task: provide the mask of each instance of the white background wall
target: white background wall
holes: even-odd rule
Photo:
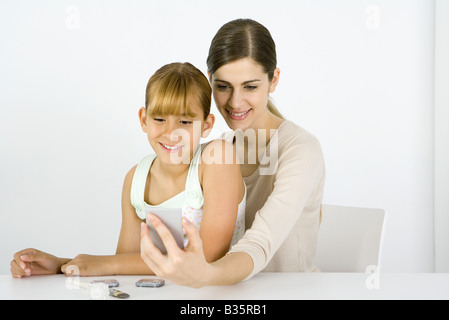
[[[211,39],[221,25],[235,18],[250,17],[264,24],[271,32],[277,44],[281,82],[272,98],[286,117],[315,134],[322,143],[327,167],[327,180],[324,203],[385,208],[388,212],[383,262],[384,271],[401,272],[433,272],[434,263],[434,0],[400,0],[228,1],[224,4],[205,0],[185,1],[1,0],[0,8],[0,273],[8,273],[13,253],[27,247],[35,247],[67,258],[78,253],[113,254],[117,242],[121,220],[120,198],[123,179],[127,171],[150,151],[149,146],[139,127],[137,112],[144,102],[145,85],[152,73],[163,64],[176,61],[189,61],[206,73],[206,59]],[[227,129],[213,106],[218,120],[215,135]]]
[[[437,0],[435,9],[436,13],[435,17],[436,21],[435,26],[435,87],[435,132],[435,186],[434,190],[435,196],[435,272],[449,272],[449,174],[449,85],[449,0]]]

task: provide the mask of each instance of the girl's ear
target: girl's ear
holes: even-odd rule
[[[215,121],[215,117],[213,114],[209,114],[205,120],[204,123],[203,130],[201,136],[203,138],[207,138],[207,137],[210,133],[213,127]]]
[[[147,108],[143,107],[139,109],[139,113],[138,113],[141,126],[143,131],[146,132],[147,126],[147,116],[146,109]]]

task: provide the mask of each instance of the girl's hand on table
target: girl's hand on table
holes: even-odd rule
[[[14,254],[14,259],[10,262],[11,268],[11,273],[14,278],[20,278],[24,276],[39,275],[45,275],[61,273],[61,266],[65,263],[70,260],[56,257],[52,255],[35,249],[29,248],[20,251]]]
[[[114,256],[98,256],[83,254],[78,254],[74,259],[69,261],[65,264],[61,266],[61,271],[68,276],[97,276],[112,275],[116,273],[113,271],[114,265]]]

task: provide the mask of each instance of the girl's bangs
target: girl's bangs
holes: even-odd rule
[[[184,116],[192,118],[197,115],[189,108],[191,101],[192,94],[190,91],[194,88],[182,77],[167,77],[166,79],[162,78],[151,86],[149,94],[149,101],[147,108],[147,112],[149,116],[167,116],[171,115],[180,116]]]

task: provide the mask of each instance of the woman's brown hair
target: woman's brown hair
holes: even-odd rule
[[[217,69],[226,64],[244,58],[251,58],[263,67],[268,76],[269,81],[272,81],[277,64],[276,51],[276,47],[273,39],[268,29],[261,24],[251,19],[237,19],[227,23],[220,28],[213,39],[211,43],[207,60],[208,73],[212,75]],[[279,117],[283,118],[272,102],[268,101],[268,108],[270,112]]]

